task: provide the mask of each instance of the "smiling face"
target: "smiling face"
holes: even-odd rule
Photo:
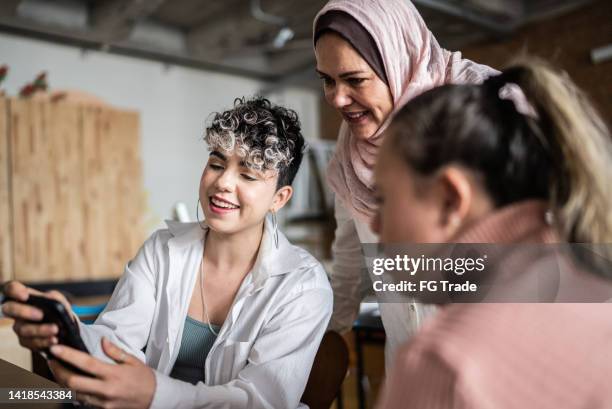
[[[199,195],[206,221],[211,230],[225,234],[234,234],[255,228],[261,228],[267,212],[271,210],[278,211],[288,201],[293,189],[287,185],[277,190],[278,172],[273,170],[256,171],[246,165],[242,157],[234,152],[216,151],[210,153],[209,159],[201,177]]]
[[[393,110],[393,99],[389,87],[376,74],[370,66],[350,44],[339,35],[332,33],[328,33],[321,36],[316,43],[315,53],[317,61],[317,71],[323,82],[324,93],[326,101],[338,111],[347,123],[352,134],[358,139],[365,140],[373,136]]]

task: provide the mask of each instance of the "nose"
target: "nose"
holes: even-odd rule
[[[221,172],[215,182],[215,187],[219,190],[227,192],[232,192],[235,187],[235,176],[231,170],[227,169]]]
[[[328,103],[336,109],[340,110],[341,109],[348,106],[352,103],[352,99],[350,95],[349,90],[341,84],[334,87],[327,92],[327,97]]]

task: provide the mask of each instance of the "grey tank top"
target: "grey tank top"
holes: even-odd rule
[[[207,324],[196,320],[187,315],[184,327],[178,356],[170,375],[173,378],[195,384],[200,381],[204,382],[205,366],[206,358],[216,339],[216,335],[214,335]],[[210,324],[214,331],[217,333],[221,327]]]

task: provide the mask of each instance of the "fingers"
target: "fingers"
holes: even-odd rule
[[[54,345],[58,344],[58,339],[55,337],[51,337],[49,338],[19,338],[19,343],[20,345],[33,351],[39,351],[44,350]]]
[[[103,337],[101,342],[103,351],[112,359],[119,364],[124,363],[133,365],[142,364],[140,360],[134,356],[127,353],[113,343],[105,337]]]
[[[13,328],[17,335],[23,337],[52,337],[58,334],[58,328],[56,324],[32,324],[19,320],[14,322]]]
[[[4,285],[4,293],[9,297],[19,301],[26,301],[29,295],[27,287],[21,283],[16,281],[10,281]]]
[[[4,315],[17,319],[25,320],[30,321],[41,321],[44,315],[42,311],[32,306],[13,301],[8,301],[2,305],[2,311]]]
[[[105,401],[101,399],[94,395],[83,393],[77,393],[76,398],[78,401],[83,403],[89,407],[96,407],[103,408],[108,407],[108,406]]]
[[[85,372],[89,373],[100,378],[106,378],[112,370],[113,365],[107,364],[86,353],[64,345],[55,345],[50,348],[51,355],[71,364]]]
[[[74,372],[64,366],[56,360],[49,360],[48,364],[57,382],[62,385],[70,389],[73,389],[79,392],[98,395],[104,390],[104,383],[102,380],[81,375]]]
[[[65,296],[60,292],[56,290],[51,290],[46,292],[41,294],[41,295],[55,300],[63,304],[66,309],[70,312],[71,308],[70,304]]]

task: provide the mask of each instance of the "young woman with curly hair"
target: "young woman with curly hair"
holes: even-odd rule
[[[19,302],[7,302],[3,308],[4,313],[16,319],[15,330],[23,345],[35,350],[51,347],[51,354],[93,375],[81,376],[52,360],[50,365],[59,382],[77,391],[80,399],[93,406],[132,408],[148,407],[161,408],[298,408],[317,349],[331,316],[332,292],[322,266],[307,252],[290,244],[277,229],[275,213],[284,206],[292,195],[292,182],[301,162],[304,145],[297,114],[261,98],[237,99],[233,109],[215,115],[206,132],[205,139],[211,152],[200,181],[199,194],[205,221],[197,223],[168,222],[168,228],[153,233],[127,267],[106,308],[93,325],[78,324],[91,356],[57,344],[55,326],[30,323],[41,318],[40,311]],[[34,291],[14,281],[6,286],[7,296],[24,302]],[[68,304],[59,293],[48,293],[50,297]]]

